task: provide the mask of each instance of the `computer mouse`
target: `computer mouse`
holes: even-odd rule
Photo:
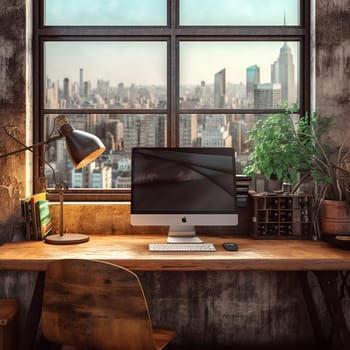
[[[238,249],[238,244],[233,242],[226,242],[222,244],[224,245],[223,246],[225,250],[232,251],[237,251]]]

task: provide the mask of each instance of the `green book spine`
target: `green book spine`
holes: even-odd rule
[[[42,240],[43,239],[51,232],[52,228],[52,223],[50,214],[49,201],[47,200],[39,200],[36,204],[37,208],[38,218],[38,240]]]

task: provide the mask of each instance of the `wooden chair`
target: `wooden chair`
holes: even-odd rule
[[[112,264],[100,261],[73,259],[66,259],[50,262],[46,271],[42,316],[42,329],[44,336],[48,341],[84,349],[115,350],[150,350],[163,349],[174,337],[176,332],[172,330],[158,329],[153,329],[147,304],[141,284],[136,274],[125,268]]]

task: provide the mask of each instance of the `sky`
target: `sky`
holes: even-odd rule
[[[286,14],[286,24],[293,25],[298,25],[299,0],[180,0],[180,24],[200,24],[204,22],[207,24],[242,25],[280,25],[284,23],[284,14]],[[183,18],[181,22],[181,17]]]
[[[166,0],[45,0],[45,13],[46,23],[50,25],[66,25],[74,23],[82,25],[126,25],[131,23],[135,23],[141,25],[146,24],[164,25],[166,20]]]
[[[101,43],[95,42],[81,43],[45,42],[46,76],[55,81],[68,77],[72,81],[79,81],[79,69],[84,68],[84,80],[90,80],[95,87],[97,79],[109,80],[112,86],[116,86],[120,81],[128,85],[134,83],[138,85],[166,85],[166,77],[167,51],[165,42],[107,42]],[[248,42],[242,44],[226,42],[215,44],[207,42],[201,43],[187,42],[180,45],[180,84],[198,84],[203,80],[209,83],[213,82],[215,73],[226,67],[226,81],[245,82],[245,68],[254,64],[260,66],[261,82],[269,82],[270,66],[277,58],[283,42],[265,42],[252,44]],[[56,25],[76,23],[97,25],[106,24],[124,25],[132,23],[138,25],[166,25],[166,0],[46,0],[46,24]],[[280,25],[286,20],[286,24],[297,24],[298,0],[180,0],[180,21],[182,25],[215,24],[220,20],[224,25],[259,23],[263,24]],[[299,47],[297,43],[288,42],[293,52],[295,65]]]
[[[148,42],[146,48],[146,44],[142,42],[76,42],[49,42],[45,44],[46,70],[45,75],[54,81],[61,80],[67,76],[72,82],[79,81],[79,72],[82,67],[84,71],[84,81],[90,81],[95,88],[97,79],[109,80],[112,86],[117,86],[119,82],[123,82],[127,85],[133,84],[156,85],[166,85],[166,43],[154,42]]]
[[[136,24],[144,24],[165,25],[167,17],[166,4],[167,0],[46,0],[45,13],[46,23],[50,25],[75,23],[84,24],[93,24],[97,25],[106,24],[126,25],[131,23]],[[220,22],[223,24],[235,24],[240,25],[257,23],[274,25],[279,24],[283,24],[284,18],[284,14],[286,14],[286,24],[298,25],[299,0],[180,0],[180,24],[196,24],[200,23],[211,24]]]

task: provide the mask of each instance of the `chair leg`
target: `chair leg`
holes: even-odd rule
[[[33,294],[31,303],[26,322],[23,336],[21,336],[19,348],[21,350],[30,350],[35,348],[35,340],[41,316],[42,304],[44,286],[45,276],[45,272],[41,271],[38,274]]]

